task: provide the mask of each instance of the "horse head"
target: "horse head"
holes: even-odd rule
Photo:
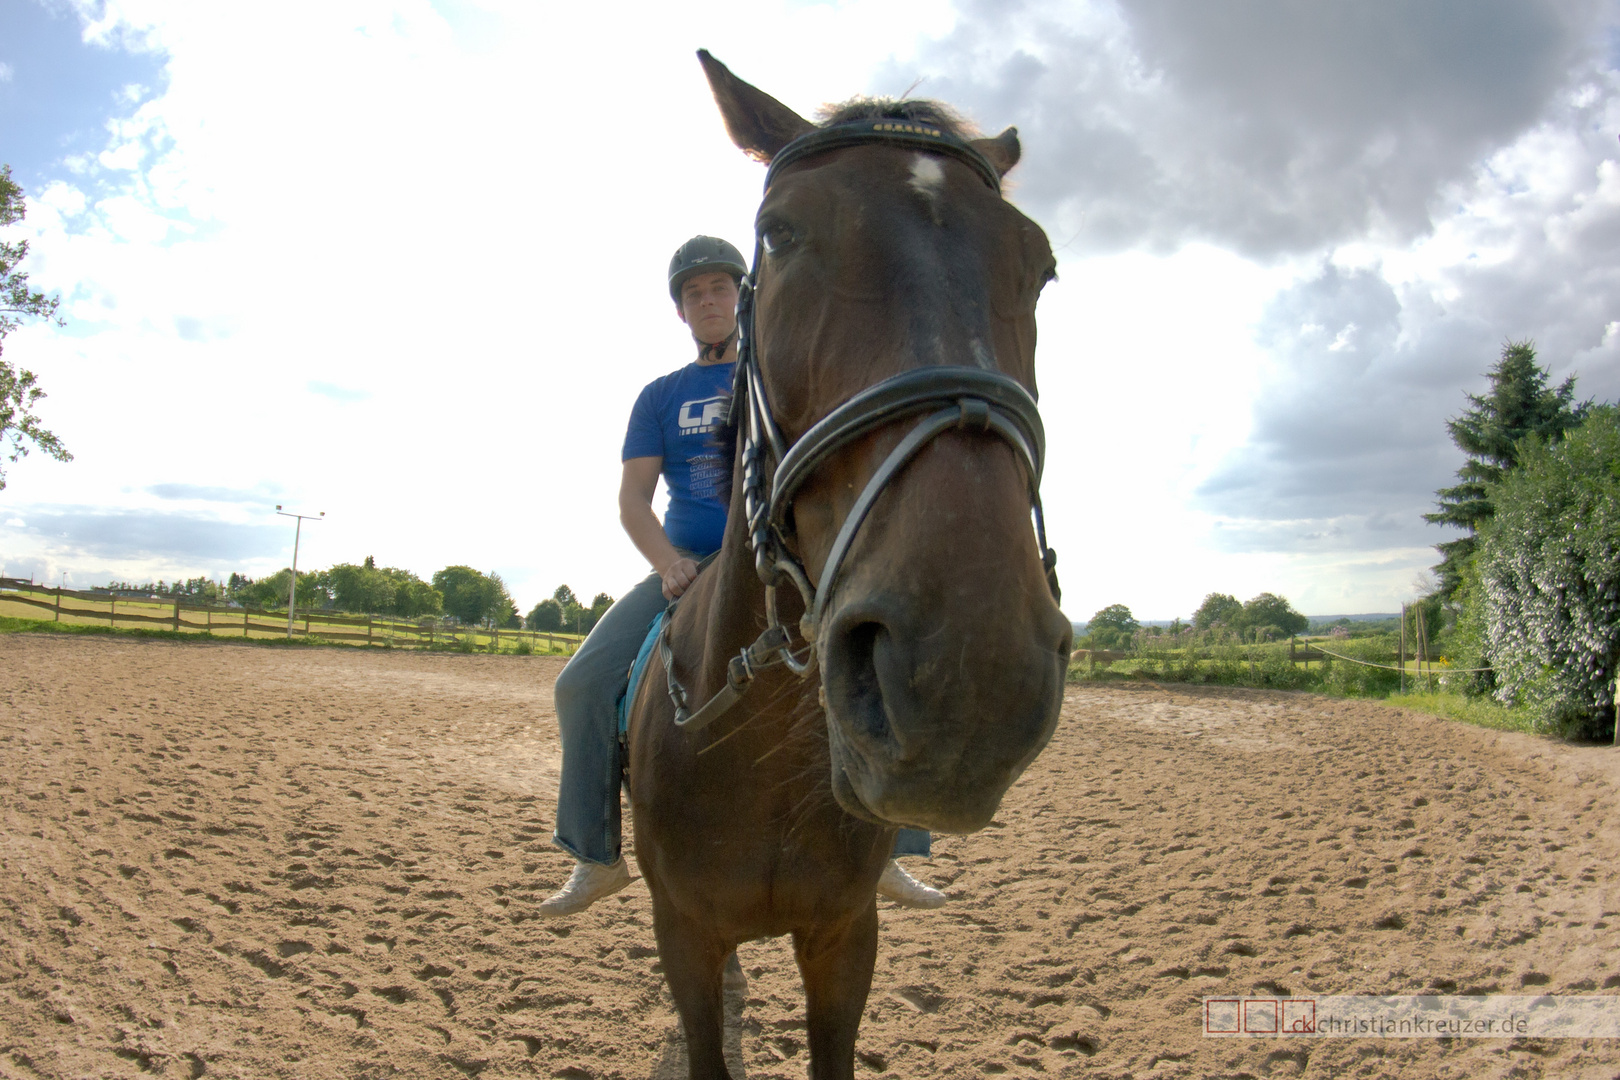
[[[818,650],[835,796],[847,812],[878,824],[967,833],[988,824],[1007,789],[1050,738],[1057,721],[1072,630],[1054,597],[1030,510],[1039,454],[988,423],[950,423],[916,447],[862,505],[862,495],[920,421],[914,412],[855,432],[803,472],[782,509],[779,535],[822,595],[811,628]],[[758,212],[752,345],[772,418],[789,446],[863,392],[912,372],[996,373],[981,379],[1023,399],[1033,417],[1037,298],[1056,266],[1045,232],[1000,195],[1000,179],[1020,158],[1016,130],[978,139],[945,107],[926,101],[854,101],[815,125],[699,53],[728,131],[741,150],[766,163],[780,156]],[[895,131],[945,133],[918,137],[805,140],[818,131],[851,130],[867,120],[893,125]],[[857,531],[838,540],[852,513],[864,514]],[[956,150],[947,153],[927,144],[931,136]]]

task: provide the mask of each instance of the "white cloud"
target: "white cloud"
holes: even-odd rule
[[[219,568],[260,572],[285,564],[293,536],[268,509],[278,500],[330,512],[299,554],[313,566],[367,555],[426,574],[452,561],[500,570],[526,605],[566,580],[583,594],[621,591],[642,569],[616,524],[617,452],[633,394],[691,350],[662,290],[668,252],[693,232],[720,233],[746,248],[763,172],[728,144],[691,51],[702,45],[800,112],[859,91],[933,94],[964,106],[986,125],[1019,124],[1026,149],[1013,197],[1049,229],[1063,264],[1041,307],[1041,381],[1050,439],[1046,503],[1073,613],[1125,600],[1142,616],[1185,615],[1205,592],[1279,590],[1314,612],[1390,609],[1432,557],[1418,515],[1457,462],[1442,428],[1506,337],[1534,336],[1559,374],[1578,367],[1587,393],[1620,394],[1616,80],[1592,55],[1602,36],[1590,5],[1487,4],[1471,12],[1305,5],[1278,21],[1262,6],[969,3],[768,3],[707,8],[698,32],[682,7],[634,5],[612,20],[585,6],[335,2],[264,7],[83,0],[86,40],[162,51],[168,85],[126,98],[101,154],[71,159],[29,202],[35,284],[62,289],[68,330],[26,329],[6,342],[52,392],[42,411],[79,458],[66,466],[35,455],[9,469],[8,501],[31,525],[6,558],[128,577],[197,573],[207,558],[174,538],[205,520]],[[87,529],[77,548],[39,523]],[[117,555],[119,529],[147,544]],[[1506,41],[1517,49],[1513,65],[1492,62]]]
[[[106,153],[64,171],[31,204],[34,282],[63,290],[68,331],[25,330],[8,342],[8,356],[26,354],[51,394],[42,411],[78,458],[65,467],[35,456],[9,471],[14,505],[68,504],[145,514],[154,477],[229,489],[275,483],[291,502],[325,507],[330,517],[304,557],[332,561],[369,554],[428,573],[452,561],[498,569],[529,603],[567,580],[582,592],[619,591],[641,575],[640,560],[616,527],[617,454],[629,406],[641,383],[689,359],[690,340],[668,307],[662,276],[670,251],[693,232],[720,232],[746,247],[763,171],[728,144],[693,52],[704,45],[807,113],[825,97],[852,94],[920,14],[948,26],[948,5],[907,12],[885,3],[749,5],[706,17],[698,34],[679,10],[649,5],[635,13],[636,33],[591,11],[525,4],[450,9],[451,22],[425,2],[192,7],[133,1],[87,8],[87,41],[136,40],[167,55],[167,86],[110,127]],[[235,556],[250,573],[284,563],[292,538]],[[498,20],[473,50],[459,34],[480,9]],[[75,557],[61,546],[29,549],[42,561]],[[161,432],[130,447],[131,428]],[[869,29],[852,39],[850,19]]]

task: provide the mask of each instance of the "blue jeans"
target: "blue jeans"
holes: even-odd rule
[[[666,605],[660,575],[652,572],[607,610],[556,680],[554,698],[563,750],[554,843],[581,861],[610,865],[620,858],[622,832],[620,791],[623,763],[618,735],[617,703],[626,686],[630,668],[646,636],[650,623]],[[901,829],[896,837],[893,854],[926,856],[930,853],[929,833],[923,830]]]

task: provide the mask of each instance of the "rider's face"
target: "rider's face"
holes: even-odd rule
[[[692,276],[682,283],[678,311],[681,318],[691,329],[696,338],[706,344],[716,344],[725,340],[735,328],[738,297],[737,284],[728,272],[712,272]]]

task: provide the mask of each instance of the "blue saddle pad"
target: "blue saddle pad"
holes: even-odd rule
[[[661,610],[651,623],[647,634],[629,671],[628,680],[624,691],[617,703],[618,732],[622,740],[626,735],[628,724],[628,709],[635,696],[646,667],[655,647],[662,629],[667,612]]]

